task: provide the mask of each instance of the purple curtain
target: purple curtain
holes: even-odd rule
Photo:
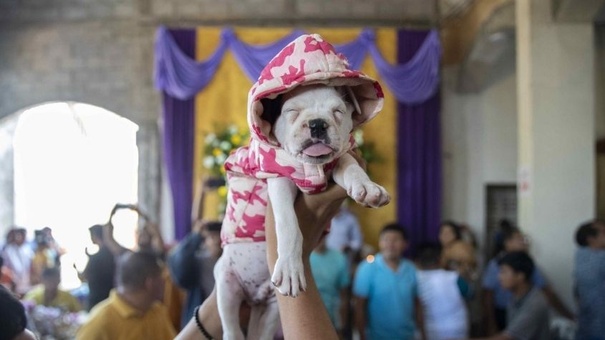
[[[441,215],[441,144],[440,121],[440,95],[438,91],[424,102],[417,104],[398,103],[398,143],[397,190],[398,194],[397,207],[397,217],[399,222],[404,225],[409,237],[409,245],[408,254],[414,254],[417,246],[424,242],[433,242],[437,240]],[[414,57],[430,32],[422,31],[412,31],[398,30],[398,63],[406,63]]]
[[[168,94],[164,90],[162,98],[163,112],[162,119],[164,156],[173,202],[173,207],[175,231],[175,239],[180,240],[187,235],[191,228],[191,214],[193,190],[193,176],[194,136],[194,99],[178,99]],[[175,43],[185,56],[193,59],[195,55],[196,31],[192,29],[176,29],[170,31]]]
[[[154,80],[157,89],[165,92],[176,98],[187,99],[192,97],[203,89],[213,77],[227,49],[233,53],[240,67],[252,82],[256,81],[263,68],[279,51],[303,32],[295,30],[283,38],[273,43],[261,46],[253,46],[240,41],[233,30],[227,28],[222,31],[219,45],[216,50],[208,59],[198,62],[179,49],[168,29],[159,27],[155,47],[155,68]],[[335,49],[346,56],[353,69],[359,69],[365,57],[369,53],[380,75],[399,102],[411,104],[424,102],[438,91],[439,81],[439,70],[441,51],[439,36],[436,30],[425,32],[422,40],[405,63],[391,65],[382,56],[375,43],[375,34],[373,30],[365,28],[352,42],[340,45],[335,45]]]
[[[374,30],[364,29],[354,41],[334,47],[348,58],[352,68],[358,69],[365,57],[369,53],[381,77],[399,102],[398,139],[398,219],[409,230],[411,245],[436,238],[440,215],[441,186],[439,96],[439,81],[441,49],[437,31],[398,31],[398,63],[392,66],[383,58],[375,44]],[[176,238],[181,239],[190,229],[190,216],[192,197],[194,126],[193,97],[210,82],[227,49],[231,50],[243,71],[254,82],[265,64],[288,43],[303,32],[296,31],[271,44],[260,46],[248,45],[238,39],[234,31],[227,28],[222,31],[220,44],[216,50],[206,61],[196,61],[194,57],[195,30],[170,30],[160,26],[155,45],[155,57],[154,80],[156,88],[163,92],[164,143],[165,159],[173,197],[175,218]]]

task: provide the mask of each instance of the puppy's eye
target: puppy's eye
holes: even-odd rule
[[[287,109],[283,110],[282,114],[286,115],[289,119],[296,119],[296,118],[298,115],[299,111],[295,109]]]

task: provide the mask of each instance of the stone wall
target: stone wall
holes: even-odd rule
[[[160,96],[154,89],[152,84],[154,35],[158,25],[181,26],[215,25],[282,26],[382,26],[429,27],[435,23],[436,5],[432,0],[248,0],[172,0],[2,0],[0,4],[0,119],[27,107],[50,101],[77,101],[100,106],[131,120],[140,126],[138,140],[140,156],[139,192],[140,202],[156,218],[160,199],[160,150],[157,124],[160,110]]]

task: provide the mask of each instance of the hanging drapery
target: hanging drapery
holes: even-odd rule
[[[413,254],[418,245],[428,241],[435,242],[438,236],[441,214],[441,143],[440,120],[440,97],[438,91],[422,103],[416,104],[398,103],[398,157],[397,176],[398,180],[397,191],[398,195],[397,206],[397,220],[407,228],[410,246],[407,253]],[[413,52],[422,48],[427,32],[398,30],[398,62],[405,63],[418,56]]]
[[[252,82],[256,81],[263,67],[287,44],[303,32],[296,31],[272,44],[259,47],[246,44],[238,39],[233,30],[227,28],[223,30],[220,43],[215,53],[206,60],[199,62],[187,56],[179,50],[167,28],[160,26],[155,47],[155,82],[157,90],[162,90],[174,97],[181,99],[190,98],[203,89],[213,77],[226,51],[230,49],[241,67]],[[399,102],[411,104],[423,102],[436,93],[439,83],[440,42],[437,32],[432,30],[425,38],[419,49],[414,53],[414,57],[404,64],[392,65],[385,61],[376,47],[374,32],[369,29],[364,29],[357,39],[349,43],[335,46],[336,50],[347,57],[353,69],[358,69],[368,52],[371,56],[380,74]]]
[[[191,213],[193,197],[192,185],[193,181],[194,133],[194,98],[177,99],[163,91],[162,100],[162,124],[161,128],[163,140],[163,153],[173,204],[173,215],[175,230],[175,239],[180,240],[185,237],[191,228]],[[172,30],[171,34],[174,38],[173,42],[175,47],[183,57],[192,58],[195,52],[195,30],[188,29]]]
[[[425,151],[410,154],[403,152],[402,145],[415,145],[408,142],[402,142],[402,135],[409,133],[403,127],[410,127],[409,123],[402,126],[401,110],[405,107],[422,107],[427,100],[432,100],[438,91],[440,50],[439,38],[436,31],[423,32],[423,36],[415,46],[407,46],[411,49],[405,59],[399,58],[399,63],[395,63],[394,53],[386,60],[381,54],[387,41],[393,41],[390,46],[394,46],[396,39],[394,29],[392,40],[379,40],[383,46],[379,50],[374,30],[365,29],[360,32],[348,35],[354,39],[339,39],[343,44],[335,44],[336,49],[347,57],[353,68],[359,69],[369,54],[384,87],[392,91],[391,97],[408,106],[398,105],[399,114],[397,118],[390,116],[389,121],[397,119],[399,131],[394,131],[396,122],[392,122],[393,129],[388,133],[397,141],[399,148],[390,158],[396,158],[399,165],[396,192],[397,217],[409,229],[426,229],[427,232],[412,231],[413,242],[425,240],[436,235],[424,218],[413,220],[405,216],[409,215],[409,207],[420,208],[409,198],[416,199],[408,192],[418,192],[418,188],[426,187],[426,182],[418,182],[417,189],[413,183],[402,186],[403,178],[413,178],[415,170],[420,169],[427,164],[418,163],[413,159]],[[181,43],[177,39],[176,31],[161,27],[158,31],[156,43],[155,78],[155,87],[164,92],[164,101],[176,98],[191,99],[202,91],[213,79],[227,51],[231,52],[236,63],[250,81],[254,83],[262,69],[278,51],[303,32],[299,31],[285,32],[276,40],[264,40],[272,43],[257,45],[247,44],[230,29],[216,30],[216,44],[210,45],[199,61],[181,49]],[[185,211],[185,207],[176,208],[181,204],[186,204],[184,200],[179,203],[174,199],[176,235],[178,240],[190,229],[190,223],[176,222],[177,211]],[[437,208],[432,205],[428,208],[431,212],[418,212],[424,215],[439,216],[440,204]],[[187,131],[193,118],[181,120],[182,131]],[[191,198],[192,185],[186,188],[179,185],[182,190],[187,190]],[[186,208],[188,213],[186,219],[190,218],[191,202]],[[180,156],[172,156],[172,162],[179,162]],[[412,138],[419,138],[425,133],[420,131]],[[171,137],[164,134],[164,145],[170,144],[165,140]],[[198,104],[207,102],[215,97],[208,97]],[[170,176],[171,188],[176,189]],[[177,110],[172,110],[170,114],[178,114]],[[165,109],[164,120],[169,115]],[[170,160],[166,156],[167,168]],[[372,230],[382,227],[375,225]],[[402,48],[401,41],[396,46]],[[439,124],[437,111],[437,121],[432,123]],[[440,163],[437,170],[440,176]],[[436,135],[437,143],[441,138]],[[390,166],[389,173],[394,170]],[[172,152],[166,148],[166,153]]]

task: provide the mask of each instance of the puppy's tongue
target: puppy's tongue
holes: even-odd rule
[[[310,146],[303,150],[303,153],[309,156],[316,157],[317,157],[329,154],[333,151],[332,149],[324,144],[320,143],[317,143]]]

